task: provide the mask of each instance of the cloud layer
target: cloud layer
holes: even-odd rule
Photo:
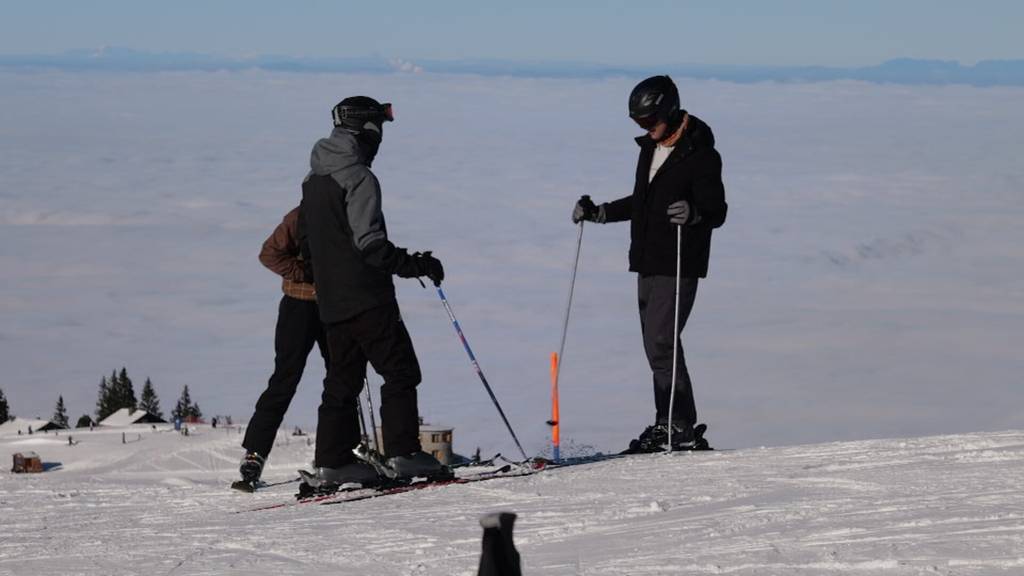
[[[4,391],[19,416],[48,416],[61,393],[74,417],[92,411],[99,378],[124,364],[138,383],[151,376],[166,408],[186,383],[205,411],[246,418],[271,371],[278,281],[255,260],[261,242],[297,200],[311,144],[329,131],[329,108],[344,96],[363,92],[396,103],[375,170],[381,179],[392,240],[415,250],[432,249],[446,263],[448,296],[506,412],[530,451],[544,448],[548,406],[548,354],[557,347],[575,237],[568,213],[580,193],[606,201],[629,193],[636,159],[635,129],[623,114],[631,80],[412,75],[246,73],[0,73],[0,365],[5,366]],[[723,447],[1023,427],[1020,342],[1024,336],[1024,268],[1019,134],[1024,127],[1020,88],[878,86],[855,82],[785,85],[682,81],[683,105],[713,126],[724,160],[730,219],[715,236],[711,266],[684,337],[701,417],[711,424],[710,438]],[[624,446],[652,417],[651,385],[639,338],[634,278],[625,271],[628,228],[587,226],[562,383],[563,438],[609,450]],[[509,450],[509,442],[434,293],[400,281],[399,298],[425,372],[420,401],[426,418],[455,426],[457,450]],[[313,359],[287,421],[313,424],[323,370]]]

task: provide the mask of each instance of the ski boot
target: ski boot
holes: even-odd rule
[[[450,468],[442,464],[433,456],[422,451],[418,451],[407,455],[391,457],[387,459],[386,464],[390,471],[389,476],[394,480],[401,482],[408,482],[418,477],[425,478],[429,481],[445,480],[455,476]]]
[[[232,488],[238,490],[246,492],[254,492],[259,484],[262,472],[265,462],[265,458],[255,452],[247,452],[241,461],[239,469],[241,480],[237,481],[232,484]]]
[[[371,465],[365,462],[357,460],[337,467],[317,467],[314,473],[303,470],[299,471],[302,482],[299,487],[299,492],[295,497],[302,499],[312,496],[333,494],[347,485],[356,485],[360,487],[374,487],[380,484],[381,479],[376,469]]]
[[[364,443],[357,446],[352,452],[357,459],[366,463],[375,468],[380,476],[389,477],[389,471],[384,456]]]
[[[668,440],[667,433],[667,426],[664,424],[656,424],[651,426],[646,427],[637,439],[631,441],[628,448],[623,453],[627,454],[650,453],[663,451]]]
[[[703,450],[714,450],[709,444],[709,442],[704,438],[704,434],[707,428],[706,424],[701,423],[694,427],[693,431],[694,433],[694,444],[692,450],[700,451]]]
[[[669,451],[669,423],[658,423],[645,429],[639,438],[630,442],[629,448],[622,453],[626,454],[651,453]],[[705,424],[699,424],[695,428],[683,423],[672,423],[671,450],[676,451],[709,450],[711,449],[703,435],[707,428]]]

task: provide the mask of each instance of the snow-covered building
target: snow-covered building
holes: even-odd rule
[[[0,435],[17,435],[18,433],[25,434],[63,429],[64,428],[48,420],[36,419],[29,419],[17,417],[0,425]]]
[[[135,424],[143,424],[166,423],[166,420],[144,410],[138,409],[133,411],[126,407],[118,410],[99,422],[100,426],[116,427],[127,426]]]
[[[447,465],[452,463],[453,456],[452,449],[452,440],[453,428],[426,424],[421,424],[419,428],[421,445],[423,451],[431,454],[443,464]]]
[[[448,465],[453,463],[454,457],[452,447],[453,427],[433,425],[423,422],[421,417],[419,428],[419,436],[422,450],[434,456],[443,464]],[[376,439],[383,438],[383,430],[379,425],[376,429],[376,437],[368,440],[379,451]]]

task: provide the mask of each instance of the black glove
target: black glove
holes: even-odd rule
[[[431,251],[420,253],[414,253],[411,257],[417,270],[417,276],[425,276],[429,278],[435,286],[439,286],[444,278],[444,270],[442,264],[437,258],[433,257]]]
[[[599,209],[594,203],[588,195],[583,195],[577,202],[572,213],[572,223],[578,223],[583,220],[596,222],[598,219]]]
[[[697,216],[690,203],[685,200],[679,200],[669,205],[667,211],[670,223],[677,225],[688,225],[696,223],[698,220]]]
[[[388,241],[380,240],[370,244],[363,252],[365,261],[371,266],[388,272],[403,278],[418,278],[427,275],[437,287],[444,278],[444,271],[440,261],[433,257],[430,252],[409,254],[406,249],[396,247]]]

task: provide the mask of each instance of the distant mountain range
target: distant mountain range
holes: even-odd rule
[[[143,72],[172,71],[234,71],[252,69],[293,72],[400,73],[417,73],[421,72],[494,76],[596,78],[616,76],[641,76],[658,73],[667,73],[675,76],[745,83],[769,81],[786,82],[813,82],[843,80],[906,84],[965,84],[979,86],[1024,86],[1024,60],[986,60],[969,67],[953,61],[902,58],[867,67],[783,66],[743,66],[682,64],[653,67],[645,66],[618,66],[577,62],[544,62],[485,60],[426,60],[413,62],[381,57],[328,58],[320,57],[298,57],[269,55],[235,58],[195,53],[154,53],[122,48],[102,48],[97,50],[78,50],[46,55],[0,55],[0,69],[17,70],[50,69],[69,71],[120,71]]]

